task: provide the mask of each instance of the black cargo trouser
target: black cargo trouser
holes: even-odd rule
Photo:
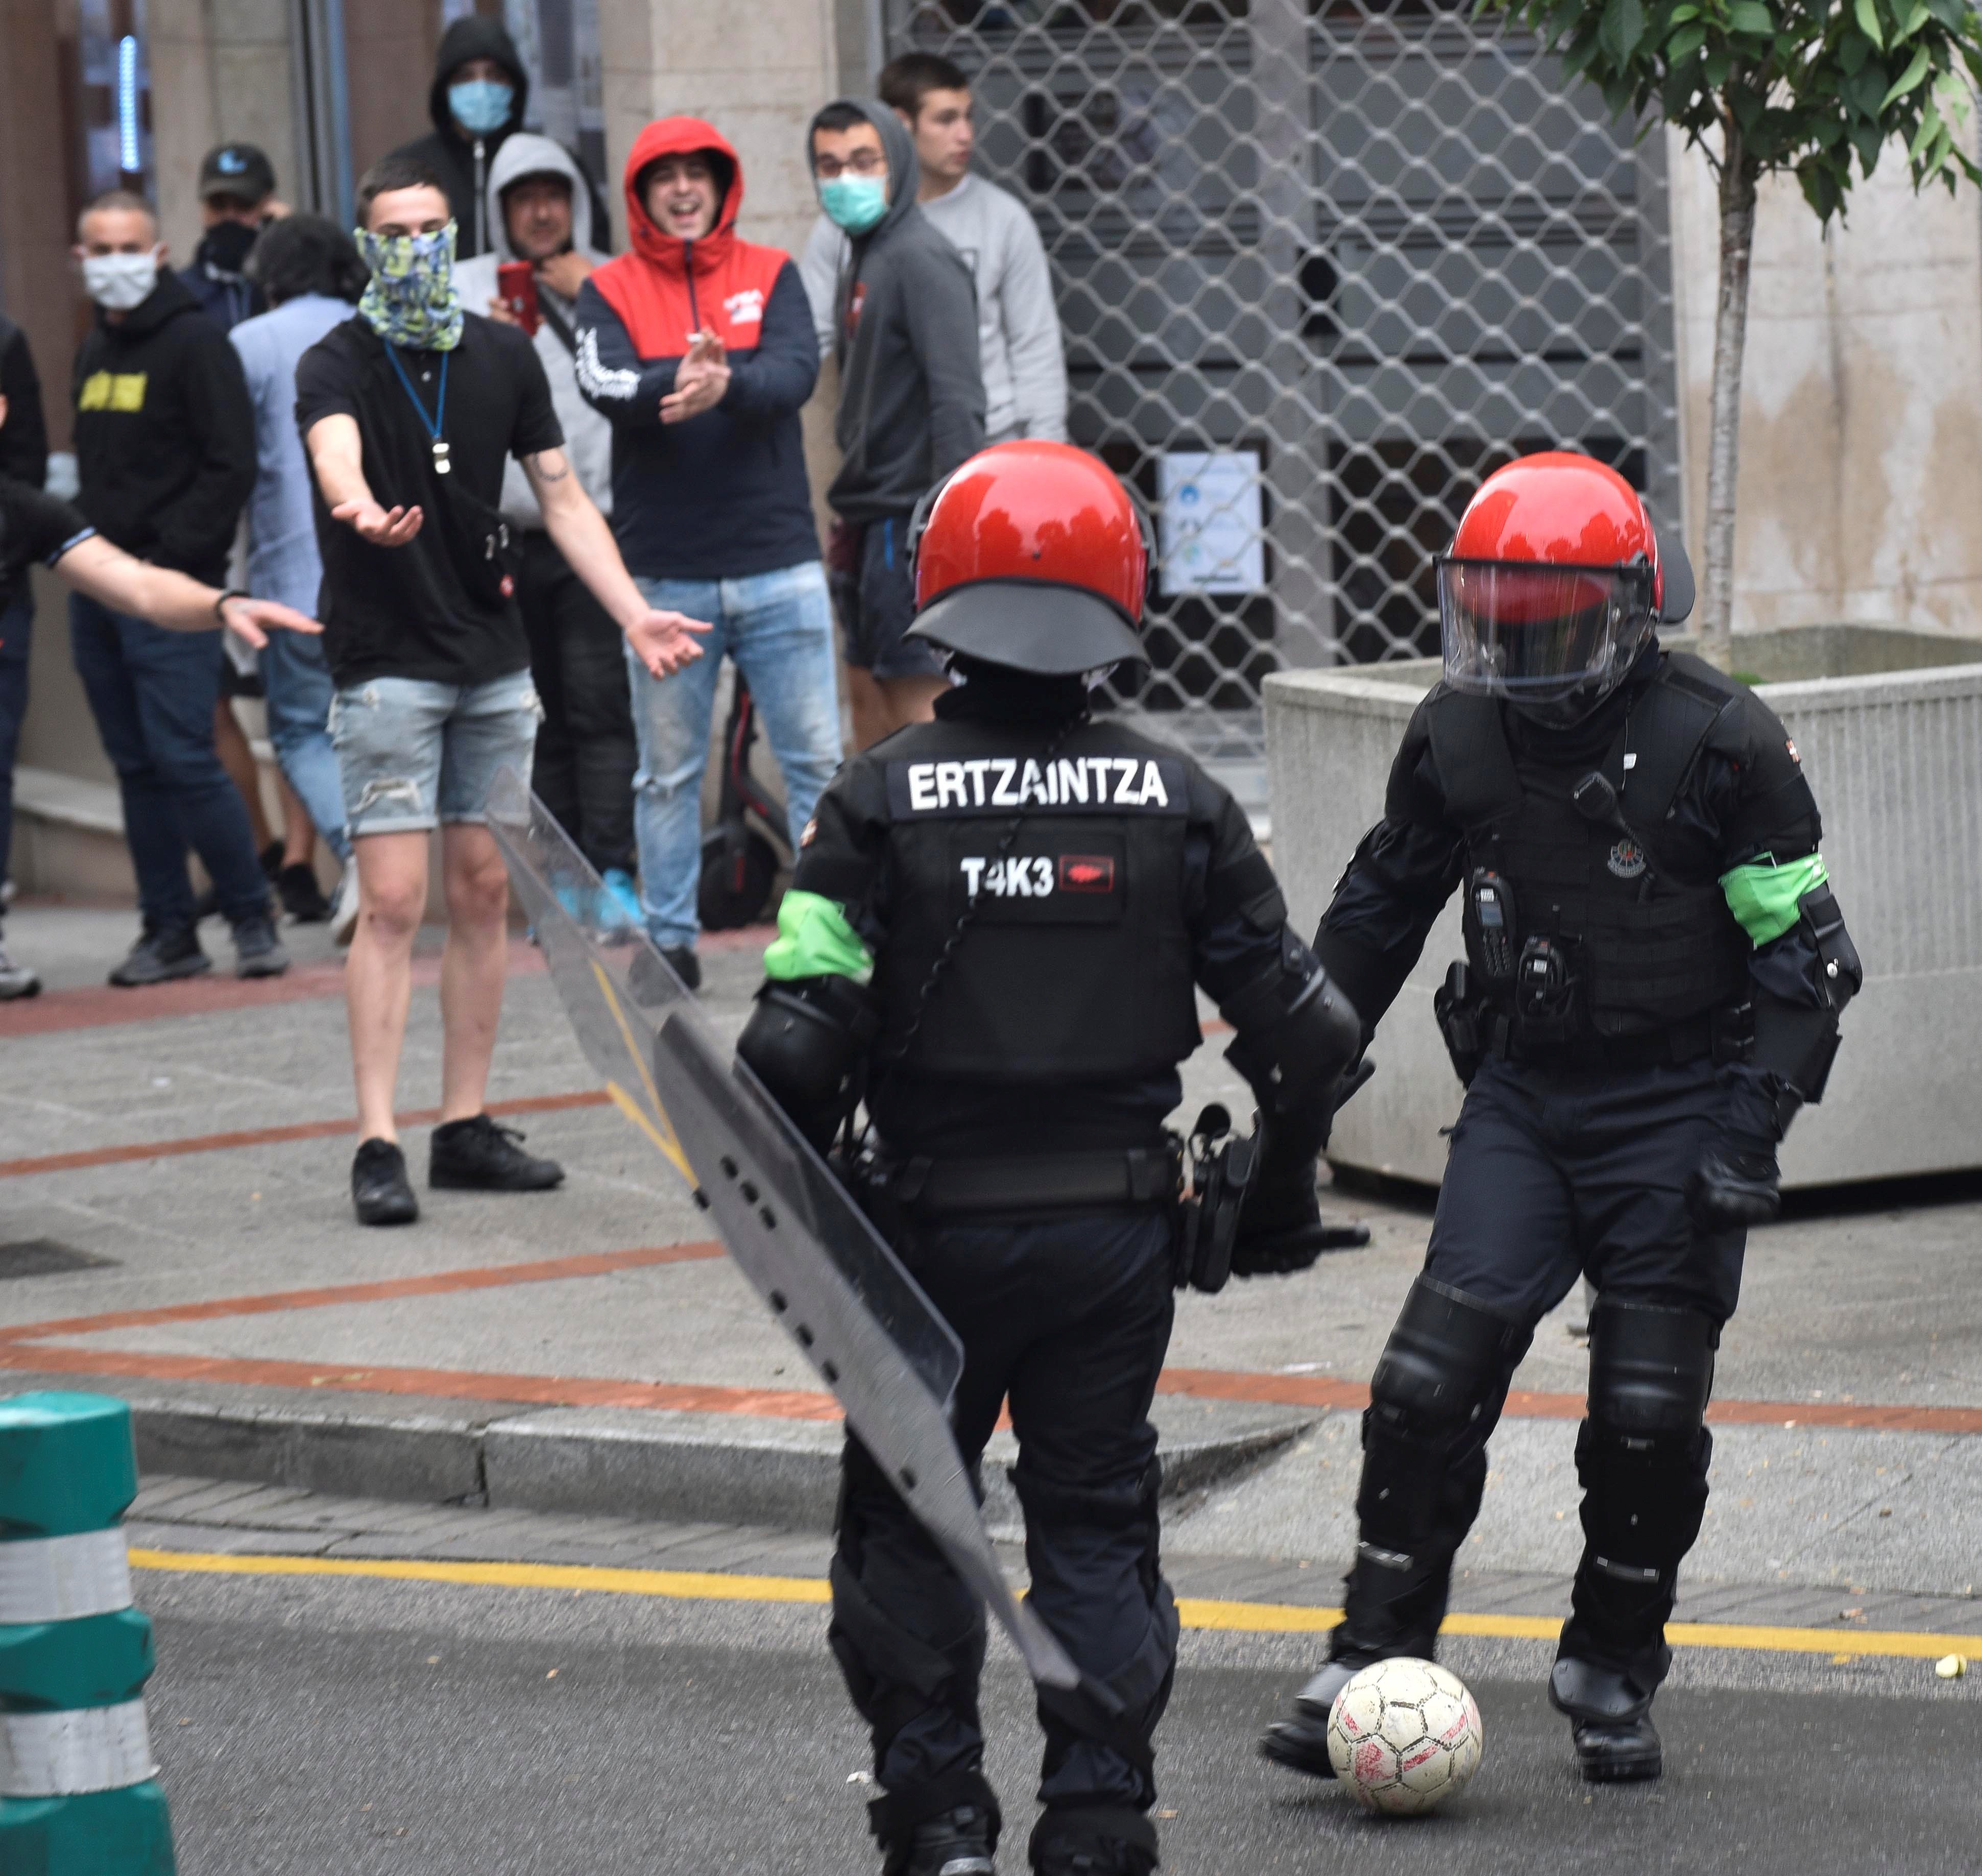
[[[1440,1476],[1416,1482],[1436,1502],[1410,1584],[1360,1554],[1350,1578],[1336,1654],[1364,1649],[1429,1655],[1446,1604],[1453,1559],[1479,1511],[1487,1471],[1486,1450],[1514,1370],[1539,1321],[1586,1275],[1605,1301],[1691,1312],[1718,1330],[1737,1304],[1746,1233],[1701,1233],[1687,1213],[1684,1187],[1720,1123],[1727,1101],[1711,1061],[1613,1071],[1565,1070],[1513,1064],[1490,1056],[1472,1081],[1456,1128],[1424,1267],[1425,1276],[1507,1320],[1511,1329],[1500,1372],[1481,1381],[1479,1410],[1428,1464]],[[1665,1672],[1662,1634],[1678,1559],[1695,1540],[1705,1504],[1712,1442],[1703,1427],[1647,1458],[1630,1442],[1607,1438],[1593,1415],[1582,1424],[1577,1450],[1587,1541],[1563,1652],[1623,1667],[1653,1687]],[[1623,1595],[1596,1565],[1618,1523],[1654,1531],[1665,1581],[1647,1594]],[[1366,1459],[1362,1504],[1386,1491]]]
[[[516,596],[529,643],[532,676],[543,709],[532,759],[532,788],[596,871],[633,871],[636,866],[632,781],[638,763],[622,633],[542,529],[526,529],[520,532],[521,560]]]
[[[1126,1732],[1147,1741],[1168,1701],[1178,1628],[1173,1602],[1159,1573],[1156,1436],[1147,1416],[1172,1327],[1171,1227],[1167,1212],[1147,1208],[1067,1214],[1036,1221],[912,1227],[902,1240],[903,1256],[966,1350],[953,1418],[962,1457],[975,1469],[1007,1399],[1020,1450],[1014,1483],[1025,1513],[1031,1604],[1079,1668],[1110,1686],[1123,1703]],[[849,1437],[845,1455],[830,1636],[856,1705],[872,1728],[876,1781],[886,1789],[883,1838],[958,1803],[989,1801],[976,1697],[985,1641],[983,1610],[859,1442]],[[1155,1799],[1151,1767],[1081,1734],[1042,1706],[1046,1741],[1039,1799],[1053,1812],[1117,1813],[1132,1823]]]

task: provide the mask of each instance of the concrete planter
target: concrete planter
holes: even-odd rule
[[[1804,1187],[1982,1166],[1982,644],[1871,628],[1829,627],[1738,638],[1735,666],[1769,679],[1760,689],[1797,743],[1824,814],[1824,855],[1867,971],[1866,986],[1844,1019],[1844,1041],[1824,1105],[1800,1117],[1782,1154],[1785,1186]],[[1379,817],[1390,762],[1411,712],[1439,673],[1434,661],[1275,675],[1266,684],[1266,738],[1276,863],[1300,930],[1311,933],[1361,834]],[[1463,1095],[1434,1027],[1431,997],[1450,960],[1463,954],[1456,894],[1376,1039],[1377,1076],[1339,1118],[1329,1156],[1338,1165],[1435,1184],[1442,1178],[1446,1150],[1439,1130],[1453,1122]]]

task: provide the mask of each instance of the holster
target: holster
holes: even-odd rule
[[[1240,1214],[1259,1160],[1259,1134],[1234,1135],[1226,1110],[1214,1103],[1201,1112],[1189,1143],[1193,1170],[1193,1189],[1177,1207],[1174,1280],[1176,1288],[1189,1287],[1206,1294],[1218,1294],[1229,1280]]]
[[[1505,1019],[1475,987],[1471,969],[1466,960],[1453,961],[1443,983],[1434,993],[1434,1016],[1456,1076],[1468,1087],[1487,1053],[1493,1050],[1495,1024],[1505,1027]]]

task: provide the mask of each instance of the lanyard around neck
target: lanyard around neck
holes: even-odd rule
[[[431,418],[398,355],[398,349],[388,342],[385,349],[393,368],[429,435],[435,473],[445,475],[451,472],[449,444],[442,438],[450,352],[442,352],[436,407]]]

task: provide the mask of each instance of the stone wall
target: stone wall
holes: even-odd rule
[[[1982,205],[1967,185],[1952,197],[1938,184],[1916,199],[1896,148],[1851,199],[1848,221],[1822,233],[1793,179],[1767,185],[1758,212],[1741,415],[1734,626],[1737,632],[1832,622],[1900,624],[1921,631],[1982,635]],[[1675,312],[1689,539],[1697,565],[1702,564],[1709,401],[1718,277],[1716,183],[1703,157],[1674,139],[1671,157]]]

